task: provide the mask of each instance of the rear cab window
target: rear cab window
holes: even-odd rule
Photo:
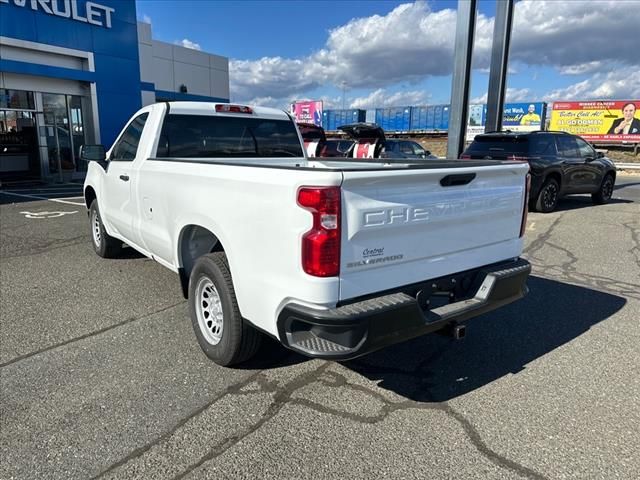
[[[295,125],[291,121],[260,118],[185,114],[169,114],[164,119],[156,154],[156,158],[248,158],[304,157]]]

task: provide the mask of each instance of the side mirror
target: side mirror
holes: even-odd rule
[[[604,158],[605,156],[604,152],[598,151],[596,153],[596,157],[597,159]]]
[[[103,145],[81,145],[79,151],[79,156],[81,160],[88,162],[94,161],[98,163],[106,172],[108,163],[106,159],[106,153],[105,149]]]
[[[79,152],[80,159],[89,162],[89,161],[104,162],[106,161],[106,153],[104,145],[81,145]]]

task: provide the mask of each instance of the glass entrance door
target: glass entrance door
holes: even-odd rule
[[[81,172],[86,171],[86,165],[79,161],[79,149],[85,142],[84,112],[82,106],[82,97],[69,95],[42,93],[43,107],[50,173],[59,175],[61,180],[64,176],[69,176],[74,172]]]
[[[56,173],[62,178],[63,171],[71,172],[75,169],[75,165],[73,153],[67,102],[66,95],[60,94],[43,94],[43,108],[49,164],[49,172]]]

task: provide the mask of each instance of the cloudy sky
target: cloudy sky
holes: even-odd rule
[[[370,1],[301,1],[177,2],[137,0],[138,17],[151,22],[154,38],[230,57],[231,100],[285,108],[293,100],[324,99],[326,108],[366,108],[426,104],[449,103],[457,2],[447,0],[404,2],[382,0]],[[640,48],[638,40],[640,21],[640,0],[606,1],[521,0],[516,3],[511,47],[507,101],[549,101],[602,98],[640,99]],[[496,1],[480,0],[474,47],[474,68],[471,97],[473,102],[483,102],[486,96]]]

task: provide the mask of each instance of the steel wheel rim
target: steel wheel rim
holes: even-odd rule
[[[543,199],[544,205],[546,209],[552,209],[555,205],[557,201],[557,189],[554,184],[549,184],[545,190],[543,195]]]
[[[223,335],[224,319],[220,296],[212,281],[207,277],[202,277],[198,282],[195,293],[196,309],[196,313],[200,330],[207,342],[212,345],[217,345],[220,341]]]
[[[92,235],[94,243],[98,248],[101,243],[101,230],[100,219],[96,210],[92,212],[91,224],[92,228]]]
[[[611,198],[613,191],[613,183],[611,177],[607,177],[603,186],[602,192],[604,197],[602,198],[607,199]]]

